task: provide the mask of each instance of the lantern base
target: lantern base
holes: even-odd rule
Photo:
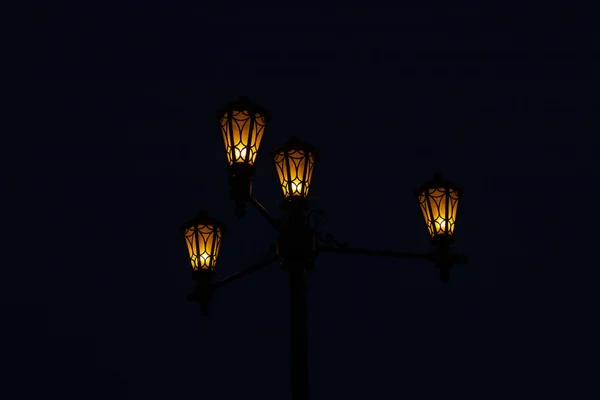
[[[291,196],[284,199],[280,204],[280,208],[287,213],[302,212],[309,209],[311,204],[309,200],[301,196]]]
[[[452,245],[454,243],[454,239],[453,235],[445,234],[438,234],[434,236],[433,236],[431,240],[431,242],[436,248],[445,247]]]
[[[235,215],[240,218],[246,215],[246,205],[251,195],[251,179],[255,172],[254,166],[246,163],[235,163],[230,166],[229,171],[230,199],[235,201]]]
[[[195,292],[188,296],[188,302],[192,302],[199,303],[201,315],[208,316],[209,312],[209,306],[212,299],[212,293],[208,293],[204,292],[197,293]]]
[[[453,236],[445,234],[438,234],[432,238],[432,243],[435,247],[435,251],[433,259],[436,267],[439,269],[441,281],[445,283],[449,282],[450,276],[450,268],[453,263],[453,256],[451,246],[454,240]]]
[[[212,300],[212,297],[215,292],[215,288],[209,283],[216,277],[215,271],[203,270],[195,271],[193,273],[192,279],[196,281],[196,285],[193,290],[193,292],[188,297],[188,302],[195,302],[199,303],[201,313],[204,317],[208,315],[210,301]]]
[[[194,270],[192,273],[192,280],[196,281],[197,284],[206,284],[213,280],[216,276],[216,272],[213,270],[204,269],[200,269],[198,270]]]

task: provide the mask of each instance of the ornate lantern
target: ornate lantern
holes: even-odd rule
[[[242,218],[245,214],[246,204],[251,195],[251,178],[254,174],[254,164],[264,132],[270,120],[270,113],[265,109],[253,103],[243,95],[238,101],[224,106],[219,110],[217,116],[224,142],[229,168],[229,183],[231,187],[230,197],[236,203],[235,215]]]
[[[439,174],[434,174],[433,178],[417,189],[416,194],[430,235],[433,241],[442,241],[448,243],[452,243],[456,221],[459,201],[462,191],[459,185],[446,180]]]
[[[227,104],[218,111],[217,117],[219,121],[227,156],[228,163],[231,166],[237,163],[241,163],[253,166],[259,149],[264,132],[271,118],[269,112],[265,109],[251,102],[246,96],[242,96],[237,102]]]
[[[291,137],[282,147],[276,148],[272,151],[271,155],[276,167],[280,183],[285,200],[297,198],[302,199],[307,199],[313,174],[315,163],[318,156],[318,152],[316,148],[309,144],[301,141],[295,137]]]
[[[225,226],[202,211],[182,226],[182,230],[185,238],[193,274],[196,277],[213,278],[215,273],[216,262],[220,251],[221,243],[225,230]]]

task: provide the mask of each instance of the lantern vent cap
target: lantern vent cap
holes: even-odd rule
[[[458,184],[443,178],[443,176],[439,173],[434,173],[432,178],[419,187],[415,191],[416,196],[421,196],[425,191],[433,189],[438,189],[447,188],[457,192],[460,196],[463,191],[462,187]]]
[[[210,215],[205,211],[201,210],[191,219],[187,221],[182,225],[181,230],[184,231],[190,228],[201,225],[210,225],[214,226],[218,229],[224,234],[226,230],[226,226],[215,218]]]
[[[292,136],[282,145],[274,148],[271,152],[271,156],[274,157],[282,152],[289,152],[295,150],[302,150],[306,153],[310,153],[316,158],[318,157],[319,153],[318,149],[314,146],[308,143],[301,140],[295,136]]]
[[[219,108],[217,112],[217,120],[220,122],[224,115],[229,113],[233,111],[241,111],[246,110],[252,113],[257,113],[265,119],[267,123],[272,119],[271,114],[266,108],[262,107],[255,103],[250,100],[248,96],[242,95],[244,96],[240,96],[238,100],[234,102],[228,103]]]

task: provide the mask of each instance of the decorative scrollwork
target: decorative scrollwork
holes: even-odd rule
[[[318,242],[331,246],[339,248],[344,248],[349,245],[346,243],[342,243],[336,240],[333,235],[329,233],[322,229],[323,225],[325,224],[326,218],[325,212],[323,210],[316,208],[312,208],[307,211],[305,215],[307,223],[309,226],[315,233],[316,238]]]
[[[315,208],[311,208],[306,214],[306,220],[310,228],[316,231],[325,223],[326,217],[324,211],[320,209]]]
[[[348,247],[348,243],[342,243],[338,241],[334,238],[332,234],[328,233],[329,232],[319,231],[321,232],[317,232],[317,240],[322,243],[338,248],[346,248]]]

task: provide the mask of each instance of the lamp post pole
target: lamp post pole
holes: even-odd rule
[[[459,199],[463,190],[459,186],[435,174],[432,179],[417,189],[416,193],[434,248],[433,252],[425,254],[391,250],[384,250],[349,247],[334,240],[331,235],[316,230],[311,220],[314,211],[307,198],[318,153],[316,148],[294,137],[271,152],[284,196],[282,207],[285,216],[280,219],[273,217],[252,194],[251,180],[255,173],[254,162],[263,134],[270,119],[268,111],[242,97],[237,102],[229,104],[220,109],[218,116],[230,166],[229,171],[230,197],[235,203],[235,215],[241,218],[245,215],[247,203],[251,204],[279,234],[278,242],[270,247],[269,253],[256,263],[234,274],[215,280],[215,267],[226,226],[202,211],[182,226],[193,272],[191,277],[198,283],[187,300],[200,303],[200,309],[203,315],[207,314],[210,300],[217,289],[278,260],[289,276],[290,316],[290,377],[293,400],[307,400],[309,396],[307,314],[306,296],[307,292],[306,278],[308,271],[313,269],[317,253],[328,253],[369,256],[378,256],[431,261],[440,271],[440,277],[443,282],[449,281],[450,267],[456,264],[467,264],[467,256],[453,253],[450,246],[453,242]]]
[[[315,252],[315,237],[314,232],[309,225],[304,213],[309,207],[308,201],[300,197],[292,197],[281,204],[285,214],[277,247],[277,254],[282,260],[282,267],[289,275],[290,305],[290,378],[292,393],[292,400],[305,400],[309,398],[308,345],[306,296],[307,292],[306,274],[313,267]]]
[[[289,271],[290,297],[290,374],[292,394],[292,400],[305,400],[309,398],[308,354],[307,312],[306,305],[306,270],[304,262],[294,261],[286,261],[286,267]]]

